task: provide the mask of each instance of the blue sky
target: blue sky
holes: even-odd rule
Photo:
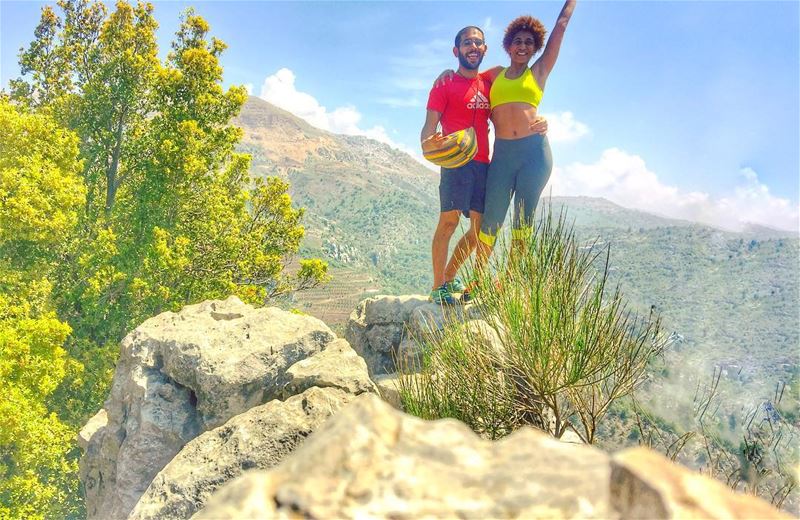
[[[622,205],[736,229],[744,222],[756,222],[785,229],[797,229],[800,163],[800,2],[610,2],[582,1],[577,6],[539,110],[550,119],[555,168],[550,186],[554,194],[603,196]],[[416,154],[428,88],[439,71],[457,65],[451,53],[453,35],[465,24],[484,27],[489,48],[484,64],[490,66],[508,62],[500,44],[505,25],[519,14],[531,14],[551,28],[563,3],[553,2],[155,2],[162,53],[166,53],[181,11],[191,5],[211,23],[212,33],[230,45],[223,57],[226,84],[248,84],[253,94],[284,107],[323,128],[340,133],[368,135]],[[43,2],[1,2],[0,9],[0,79],[3,86],[18,73],[17,50],[30,42]]]

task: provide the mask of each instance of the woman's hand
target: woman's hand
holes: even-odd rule
[[[439,149],[442,145],[446,138],[441,132],[436,132],[430,136],[422,141],[421,145],[423,153],[425,153]]]
[[[452,69],[446,69],[438,76],[434,82],[434,87],[442,86],[451,81],[455,73]]]
[[[541,116],[537,116],[533,123],[530,124],[530,129],[533,133],[537,134],[546,135],[548,128],[548,123],[546,119]]]
[[[576,0],[566,0],[554,27],[549,36],[542,54],[530,68],[539,86],[544,90],[546,81],[556,62],[567,26],[572,15],[576,4]]]

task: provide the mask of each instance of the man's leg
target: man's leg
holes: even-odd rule
[[[433,273],[434,277],[433,284],[433,290],[439,288],[445,281],[445,269],[447,262],[447,257],[450,238],[453,234],[459,222],[460,210],[441,211],[437,227],[433,237],[432,246],[432,253]]]
[[[469,257],[475,248],[478,241],[478,233],[480,229],[482,214],[472,210],[470,212],[470,228],[461,238],[456,246],[444,272],[444,281],[451,281],[455,278],[460,268]]]

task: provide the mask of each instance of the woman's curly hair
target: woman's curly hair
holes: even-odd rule
[[[535,44],[534,55],[543,47],[547,31],[543,24],[538,20],[530,16],[520,16],[512,21],[506,29],[503,40],[503,46],[507,53],[510,48],[512,40],[516,34],[521,31],[528,31],[533,34]]]

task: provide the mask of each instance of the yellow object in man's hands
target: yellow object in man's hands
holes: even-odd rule
[[[422,142],[423,155],[426,159],[435,164],[442,167],[451,169],[460,167],[466,164],[473,159],[477,151],[477,141],[474,128],[470,127],[444,136],[439,133],[434,134]]]

